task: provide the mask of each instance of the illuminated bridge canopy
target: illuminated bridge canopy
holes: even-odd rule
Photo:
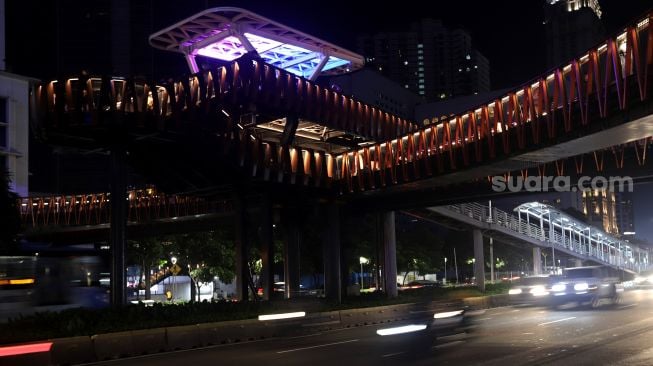
[[[552,206],[536,202],[529,202],[520,205],[513,210],[518,213],[519,221],[526,221],[528,225],[535,224],[540,226],[540,236],[552,242],[561,243],[572,250],[578,250],[595,251],[595,256],[607,263],[623,267],[632,267],[634,263],[648,266],[648,258],[647,251],[642,249],[637,246],[609,234],[598,228],[589,225],[563,212]]]
[[[229,62],[234,60],[249,52],[255,52],[267,63],[299,76],[313,80],[323,73],[334,74],[351,71],[363,67],[364,61],[362,56],[244,9],[233,7],[218,7],[203,11],[151,35],[150,43],[153,47],[168,51],[177,51],[185,55],[192,72],[199,72],[194,56],[202,56]]]

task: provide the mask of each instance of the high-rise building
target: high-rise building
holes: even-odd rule
[[[583,211],[586,216],[589,223],[597,227],[601,227],[606,232],[612,234],[619,234],[619,230],[616,218],[616,197],[613,191],[595,189],[597,190],[588,190],[583,192]]]
[[[620,234],[627,236],[635,236],[634,213],[634,208],[632,196],[632,192],[621,192],[616,194],[616,214],[617,224],[620,230]]]
[[[5,72],[5,0],[0,0],[0,46],[0,172],[8,172],[10,180],[10,190],[21,196],[28,196],[28,175],[29,136],[28,132],[29,124],[29,100],[30,90],[36,80],[10,73]]]
[[[547,67],[557,66],[569,61],[575,57],[579,57],[583,52],[605,39],[605,30],[601,20],[601,9],[597,0],[546,0],[545,11],[545,26],[547,61]]]
[[[473,47],[471,37],[466,31],[460,29],[448,30],[439,20],[425,19],[412,24],[410,30],[402,32],[385,32],[370,36],[358,37],[358,49],[365,57],[368,65],[387,77],[428,100],[443,99],[461,95],[470,95],[490,91],[489,60]]]

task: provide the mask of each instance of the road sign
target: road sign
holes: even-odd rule
[[[175,264],[169,269],[172,275],[175,276],[179,274],[182,268],[179,265]]]

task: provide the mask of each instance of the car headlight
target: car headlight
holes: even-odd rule
[[[530,293],[534,296],[543,296],[548,295],[548,290],[547,292],[544,286],[534,286],[530,291]]]
[[[574,284],[574,290],[577,291],[587,291],[589,287],[587,283],[582,282],[580,283]]]
[[[562,283],[557,283],[559,284],[554,284],[551,289],[554,292],[560,292],[565,291],[566,287],[566,284]]]
[[[522,293],[522,289],[517,288],[515,289],[510,289],[509,291],[509,295],[518,295]]]

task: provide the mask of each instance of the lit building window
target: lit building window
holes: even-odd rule
[[[423,44],[419,43],[421,44],[417,44],[417,48],[423,48]]]
[[[417,59],[419,60],[423,60],[423,56],[422,55],[418,55]]]
[[[422,84],[419,84],[418,88],[420,89],[424,89],[426,87]]]
[[[421,71],[419,72],[424,71],[424,68],[422,67],[418,67],[418,71]]]
[[[467,59],[465,60],[470,60],[471,58],[471,57],[468,53],[465,58]]]
[[[404,61],[404,65],[408,65],[408,61]]]
[[[426,93],[422,90],[421,89],[418,93],[420,94],[418,95],[423,95]]]

